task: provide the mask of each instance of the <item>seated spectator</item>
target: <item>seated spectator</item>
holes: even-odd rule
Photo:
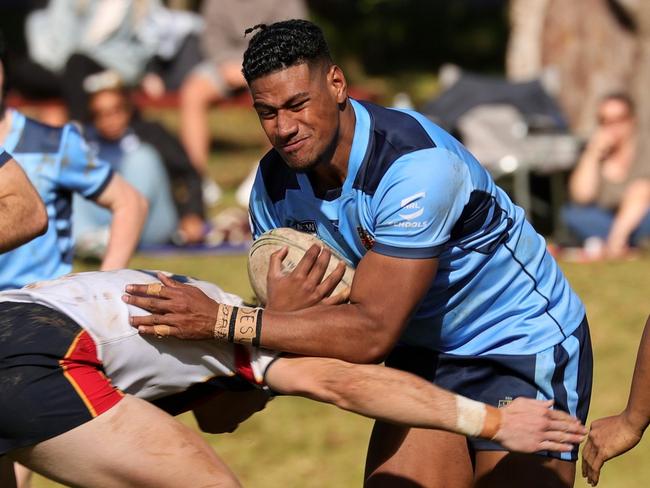
[[[169,242],[176,229],[178,220],[168,176],[159,154],[152,146],[142,141],[130,125],[132,114],[132,110],[126,90],[117,82],[110,87],[102,88],[94,91],[89,98],[89,108],[92,115],[92,124],[86,129],[86,137],[90,145],[95,147],[99,158],[110,163],[114,170],[139,191],[149,202],[149,214],[141,236],[140,244],[159,244]],[[106,243],[106,230],[110,224],[111,216],[102,209],[80,199],[74,199],[73,204],[73,230],[80,254],[99,255]],[[113,73],[113,80],[120,80]]]
[[[636,246],[650,236],[650,162],[636,160],[636,125],[633,101],[624,94],[610,94],[601,101],[598,112],[598,128],[590,139],[569,181],[570,204],[563,209],[563,219],[569,230],[582,241],[590,258],[621,257],[627,254],[632,246]]]
[[[201,44],[206,59],[191,72],[181,87],[180,94],[181,139],[193,165],[203,177],[206,202],[212,204],[218,200],[221,192],[217,185],[207,177],[207,169],[210,141],[208,119],[208,109],[212,103],[228,97],[234,92],[245,88],[245,81],[241,72],[242,57],[248,43],[244,33],[246,29],[260,23],[270,23],[280,20],[294,18],[306,18],[306,10],[303,0],[222,0],[203,2],[202,13],[205,23]]]
[[[88,75],[108,69],[116,71],[127,85],[134,86],[140,82],[147,64],[156,51],[158,39],[148,34],[149,30],[144,28],[153,12],[160,7],[160,0],[51,0],[46,8],[31,12],[26,23],[26,36],[31,62],[31,76],[27,66],[22,67],[23,79],[44,80],[40,85],[48,86],[51,96],[53,88],[61,93],[67,104],[70,118],[80,120],[87,119],[87,99],[82,87],[83,81]]]

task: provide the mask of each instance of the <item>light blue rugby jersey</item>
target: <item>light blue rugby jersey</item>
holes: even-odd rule
[[[585,314],[583,304],[570,287],[554,259],[547,253],[544,240],[525,219],[524,214],[494,182],[487,172],[457,140],[419,113],[389,109],[352,100],[356,123],[347,176],[341,189],[329,192],[325,199],[315,198],[308,176],[290,171],[273,149],[262,160],[251,197],[250,211],[254,237],[276,227],[291,227],[316,234],[356,265],[369,249],[381,254],[403,258],[439,258],[439,268],[433,283],[401,338],[402,343],[458,355],[503,354],[533,354],[559,343],[579,326]]]
[[[75,125],[68,124],[60,128],[50,127],[28,118],[16,111],[11,111],[11,128],[3,144],[5,150],[10,153],[23,169],[39,193],[47,209],[49,225],[46,233],[10,252],[0,255],[0,289],[19,288],[32,282],[55,278],[70,272],[72,268],[73,242],[71,235],[71,201],[73,192],[77,192],[87,198],[95,198],[106,188],[112,176],[112,171],[109,164],[95,158]]]

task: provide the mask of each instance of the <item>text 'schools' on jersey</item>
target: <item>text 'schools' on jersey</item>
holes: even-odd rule
[[[18,288],[35,281],[54,278],[70,272],[72,267],[73,245],[71,234],[71,207],[73,191],[87,198],[94,198],[100,195],[111,180],[112,170],[109,164],[96,158],[90,150],[76,126],[69,124],[59,128],[51,127],[32,120],[16,111],[11,111],[11,129],[4,142],[4,149],[11,154],[28,176],[46,206],[49,222],[48,230],[45,234],[10,252],[0,255],[0,289]]]
[[[545,242],[525,219],[524,213],[493,181],[487,172],[457,140],[419,113],[385,108],[352,100],[356,123],[347,176],[342,188],[329,192],[324,199],[315,198],[308,176],[291,171],[273,149],[261,161],[251,198],[250,209],[254,238],[275,227],[290,227],[315,233],[355,265],[369,251],[400,258],[439,258],[437,277],[400,341],[446,353],[467,355],[492,354],[532,354],[559,343],[579,326],[585,313],[582,303],[572,290],[554,260],[546,251]]]

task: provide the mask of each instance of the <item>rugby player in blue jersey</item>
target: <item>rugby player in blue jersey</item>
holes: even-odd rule
[[[22,168],[38,192],[46,207],[49,225],[45,234],[16,249],[0,256],[0,289],[18,288],[35,281],[54,278],[70,272],[72,268],[73,242],[71,235],[71,215],[72,193],[76,192],[109,209],[113,216],[109,244],[102,263],[103,270],[125,267],[139,240],[140,232],[146,216],[147,206],[146,200],[130,185],[112,170],[108,163],[96,158],[89,149],[77,126],[70,124],[60,127],[47,126],[29,118],[15,110],[6,108],[4,101],[6,86],[4,75],[4,50],[0,45],[0,84],[3,88],[0,97],[0,143]]]
[[[380,362],[418,374],[439,386],[495,406],[504,406],[517,397],[553,399],[556,407],[586,420],[591,391],[592,355],[584,307],[524,215],[466,149],[450,135],[417,112],[389,109],[348,98],[345,75],[332,61],[321,30],[311,22],[294,20],[258,27],[244,56],[243,68],[260,121],[273,147],[261,162],[251,199],[250,212],[255,238],[271,228],[290,227],[317,234],[357,267],[348,304],[315,304],[290,313],[269,309],[254,316],[255,327],[245,330],[234,327],[243,312],[215,302],[177,285],[165,287],[159,297],[146,296],[146,287],[131,286],[126,300],[154,313],[131,320],[144,334],[157,331],[187,339],[214,339],[248,343],[297,354],[327,356],[363,363]],[[411,429],[377,421],[370,442],[366,470],[367,487],[500,486],[573,486],[577,448],[569,453],[509,454],[495,443],[442,432]],[[324,264],[329,256],[313,247],[304,258],[311,264],[286,277],[269,274],[269,294],[291,298],[296,290],[309,285],[303,270]],[[284,254],[274,256],[274,270]]]

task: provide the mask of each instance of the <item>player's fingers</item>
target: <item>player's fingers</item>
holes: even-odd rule
[[[295,274],[302,277],[306,277],[314,265],[321,251],[321,247],[317,244],[313,244],[305,253],[297,265],[294,271]]]
[[[546,440],[553,441],[566,444],[579,444],[585,437],[581,434],[569,433],[563,430],[550,430],[546,432],[545,431],[544,436]]]
[[[138,296],[126,294],[122,296],[122,300],[126,303],[133,305],[153,313],[163,313],[172,311],[170,308],[171,301],[164,298],[155,298],[147,296]]]
[[[137,327],[145,325],[147,326],[162,325],[167,323],[164,315],[154,314],[139,316],[129,316],[129,322],[133,327]]]
[[[142,325],[138,327],[138,332],[142,335],[150,336],[154,336],[159,338],[174,337],[178,336],[179,332],[176,328],[163,324],[159,325]]]
[[[151,285],[155,284],[128,284],[125,288],[126,292],[132,295],[144,296],[148,296],[151,290]],[[161,283],[156,283],[159,285]]]
[[[570,452],[573,448],[572,444],[567,444],[550,440],[546,440],[539,443],[539,448],[536,450],[542,451],[546,450],[558,452]]]
[[[340,262],[335,268],[320,284],[317,288],[320,295],[324,297],[328,296],[332,293],[343,277],[346,269],[344,262]]]
[[[282,266],[282,262],[286,257],[288,253],[288,247],[284,247],[272,253],[270,258],[268,276],[271,277],[279,277],[283,275]]]
[[[184,285],[183,284],[173,279],[165,274],[161,272],[158,272],[157,275],[158,279],[161,281],[164,286],[171,288],[181,287]]]
[[[351,290],[350,287],[346,287],[344,290],[337,294],[326,298],[321,301],[322,304],[327,305],[336,305],[345,303],[349,301],[350,293]]]
[[[317,287],[321,282],[327,270],[331,257],[331,251],[326,248],[322,248],[320,254],[319,254],[307,276],[307,283],[313,287]]]
[[[551,420],[548,424],[548,430],[561,431],[574,434],[586,435],[588,431],[586,427],[582,425],[579,421],[569,416],[565,419],[557,420]]]

